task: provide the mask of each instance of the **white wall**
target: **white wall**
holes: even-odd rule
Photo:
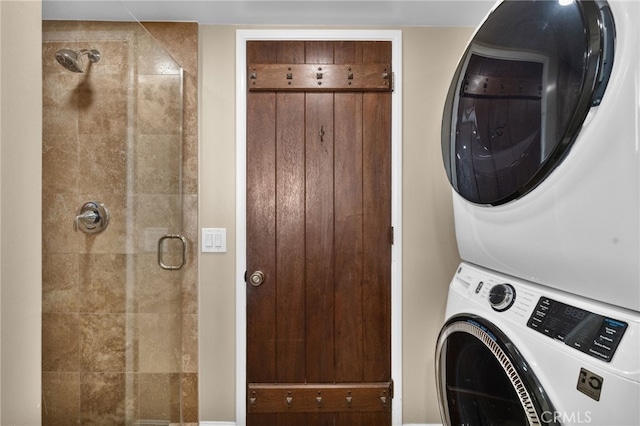
[[[39,1],[23,0],[19,1],[0,1],[0,124],[0,234],[1,238],[0,251],[0,340],[1,410],[0,425],[40,425],[41,339],[41,143],[42,139],[41,6]]]
[[[235,33],[234,28],[201,25],[199,47],[200,116],[199,189],[199,213],[200,227],[227,228],[227,253],[200,253],[199,264],[199,341],[200,347],[199,362],[200,408],[200,420],[235,421],[235,250]]]

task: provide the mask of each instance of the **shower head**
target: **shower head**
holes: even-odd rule
[[[76,51],[68,49],[60,49],[55,55],[57,61],[67,70],[77,73],[83,73],[83,67],[82,56],[86,54],[92,64],[99,61],[101,57],[100,52],[96,50],[90,50],[84,49]]]

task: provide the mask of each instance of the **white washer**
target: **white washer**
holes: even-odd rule
[[[496,5],[474,36],[461,60],[450,89],[443,119],[443,157],[447,173],[454,189],[454,209],[457,240],[462,259],[490,269],[640,312],[640,25],[640,1],[571,1],[506,1]]]
[[[623,426],[640,424],[640,320],[634,312],[585,299],[463,263],[451,282],[445,324],[440,333],[436,351],[436,378],[443,422],[447,425],[574,425]]]

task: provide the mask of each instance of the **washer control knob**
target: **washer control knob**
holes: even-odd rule
[[[515,290],[512,285],[506,283],[504,284],[498,284],[492,287],[489,293],[489,302],[492,308],[496,311],[500,312],[505,311],[510,308],[513,304],[515,300],[516,294]]]

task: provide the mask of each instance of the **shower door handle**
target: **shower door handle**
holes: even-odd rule
[[[167,234],[160,238],[158,242],[158,263],[161,268],[167,270],[179,270],[185,265],[186,261],[186,251],[187,241],[185,237],[181,235],[177,234]],[[167,240],[178,240],[181,245],[180,252],[181,250],[181,257],[179,261],[174,265],[164,263],[164,253],[165,255],[164,245]]]

